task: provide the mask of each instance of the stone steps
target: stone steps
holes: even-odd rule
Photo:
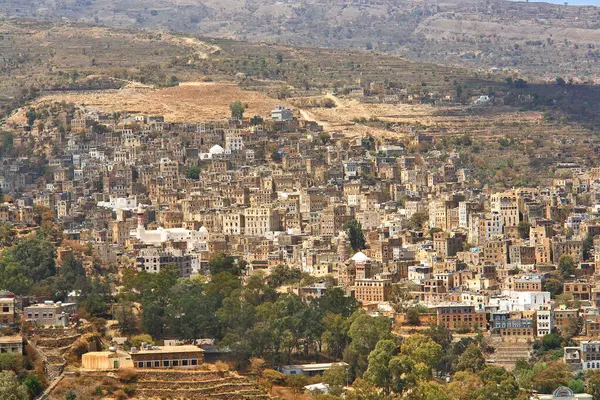
[[[236,390],[233,388],[222,388],[194,389],[181,389],[177,388],[173,389],[167,388],[158,389],[136,388],[136,393],[138,396],[155,397],[165,397],[174,399],[179,398],[191,398],[195,399],[200,397],[213,398],[217,396],[222,397],[230,397],[238,399],[243,398],[246,396],[260,396],[265,394],[258,389],[244,389],[240,388]]]
[[[145,399],[161,398],[180,399],[213,399],[217,398],[223,400],[261,400],[271,398],[246,378],[230,372],[187,370],[168,370],[151,370],[137,371],[138,380],[132,384],[136,391],[136,398]]]
[[[238,378],[230,377],[217,380],[203,381],[166,381],[162,380],[148,381],[138,381],[138,384],[146,388],[161,388],[167,386],[177,387],[179,389],[201,389],[233,384],[233,385],[246,384],[246,380],[240,377]]]
[[[223,376],[225,375],[214,371],[206,371],[171,369],[153,369],[151,370],[136,370],[137,376],[139,382],[155,381],[172,382],[198,382],[213,381],[231,377],[234,375]]]

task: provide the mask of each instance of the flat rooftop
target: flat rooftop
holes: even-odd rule
[[[10,344],[21,343],[23,342],[23,338],[20,336],[4,336],[0,337],[0,344]]]
[[[73,306],[77,304],[73,303],[61,303],[59,304],[55,303],[49,304],[41,303],[37,303],[39,304],[34,304],[24,308],[45,308],[56,307]]]
[[[134,353],[130,352],[129,354],[166,354],[179,353],[200,352],[204,352],[203,348],[193,345],[182,345],[180,346],[152,346],[152,349],[139,349]]]
[[[280,367],[283,369],[301,369],[304,371],[314,371],[325,370],[330,368],[334,366],[348,366],[348,364],[344,362],[338,362],[336,363],[325,363],[305,364],[287,365]]]

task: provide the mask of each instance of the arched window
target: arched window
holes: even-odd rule
[[[163,367],[170,367],[171,365],[170,359],[169,358],[165,356],[163,360]]]

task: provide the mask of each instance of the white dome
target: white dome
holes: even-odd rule
[[[208,231],[206,227],[204,226],[203,226],[199,228],[199,232],[202,233],[208,233]]]
[[[367,256],[362,252],[358,252],[350,259],[353,261],[358,263],[370,261],[370,258]]]
[[[222,154],[226,151],[219,145],[214,145],[209,151],[210,154]]]

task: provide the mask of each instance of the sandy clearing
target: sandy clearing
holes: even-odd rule
[[[229,104],[238,100],[247,105],[246,115],[269,115],[271,110],[278,105],[286,105],[285,102],[271,98],[260,92],[244,90],[234,83],[224,82],[194,82],[175,87],[144,92],[129,89],[83,92],[54,93],[41,97],[37,102],[54,101],[65,101],[90,107],[105,111],[118,111],[134,114],[163,115],[168,122],[199,122],[214,119],[222,119],[230,116]]]

